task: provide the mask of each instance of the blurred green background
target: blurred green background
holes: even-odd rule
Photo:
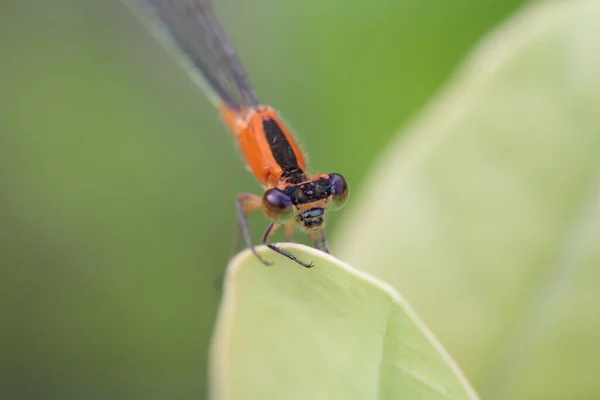
[[[0,393],[0,399],[198,398],[205,396],[207,351],[220,292],[213,285],[230,258],[236,226],[234,201],[237,191],[260,191],[211,105],[119,1],[24,0],[0,3]],[[291,124],[310,155],[311,171],[343,172],[356,194],[370,165],[400,126],[434,94],[480,37],[524,2],[516,0],[374,0],[370,1],[310,0],[300,2],[221,0],[215,5],[264,102],[276,106]],[[260,215],[250,219],[258,237],[267,223]],[[344,216],[342,211],[329,220],[329,236],[335,235],[336,221]]]

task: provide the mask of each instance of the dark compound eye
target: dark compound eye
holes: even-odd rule
[[[294,215],[294,209],[291,197],[275,187],[265,192],[262,197],[262,208],[265,215],[274,222],[281,223],[289,222]]]
[[[329,175],[330,193],[327,204],[327,208],[330,210],[337,210],[343,207],[346,203],[348,199],[349,195],[349,188],[347,183],[343,176],[334,173]]]

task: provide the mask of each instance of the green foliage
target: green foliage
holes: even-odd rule
[[[315,261],[313,269],[306,269],[263,246],[259,249],[263,257],[277,262],[268,268],[248,251],[235,258],[229,265],[217,327],[214,334],[212,361],[212,389],[214,399],[232,400],[277,399],[419,399],[477,399],[475,394],[445,351],[408,305],[395,290],[325,253],[300,245],[284,245],[286,249],[301,259]]]
[[[600,112],[600,3],[595,1],[540,2],[527,8],[484,41],[446,91],[409,126],[405,135],[390,146],[349,215],[336,246],[342,259],[394,285],[409,300],[461,366],[483,399],[588,399],[600,397],[598,374],[600,367],[600,320],[596,311],[600,300]]]

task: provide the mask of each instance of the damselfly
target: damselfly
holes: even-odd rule
[[[220,24],[208,0],[123,0],[148,27],[153,34],[185,69],[196,83],[202,87],[221,114],[225,122],[236,138],[250,170],[266,190],[262,196],[246,193],[239,194],[236,202],[241,232],[249,249],[265,264],[270,264],[259,255],[253,245],[246,214],[260,209],[271,222],[263,235],[263,243],[273,250],[305,267],[312,267],[312,263],[306,263],[271,242],[271,238],[277,229],[283,225],[286,238],[293,240],[294,225],[310,234],[316,248],[329,253],[324,231],[325,211],[340,209],[347,201],[349,194],[348,184],[342,176],[336,173],[312,175],[307,174],[306,159],[290,132],[283,123],[274,109],[260,102],[232,45]]]

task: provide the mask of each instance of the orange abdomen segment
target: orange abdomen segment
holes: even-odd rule
[[[227,109],[222,110],[223,117],[230,128],[234,132],[246,161],[252,172],[261,184],[267,187],[272,187],[278,185],[283,172],[297,170],[305,171],[306,167],[305,158],[291,134],[283,124],[274,109],[266,106],[250,109],[243,113]]]

